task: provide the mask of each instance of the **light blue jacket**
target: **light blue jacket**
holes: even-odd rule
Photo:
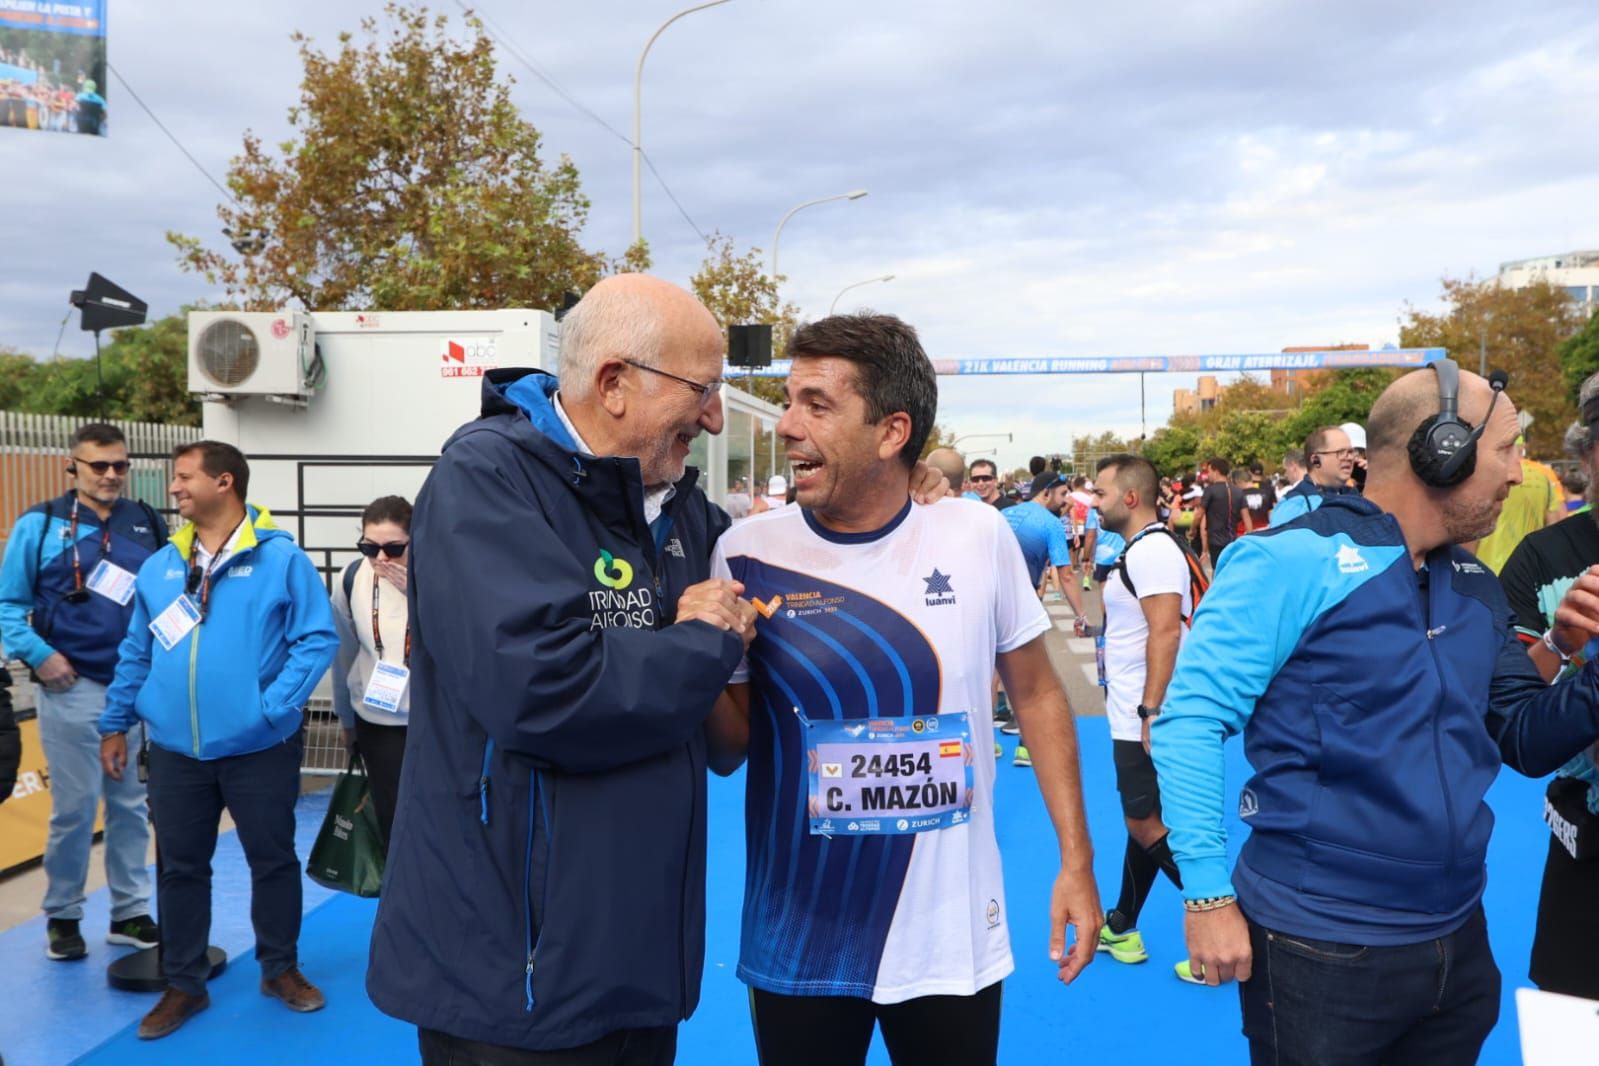
[[[338,644],[328,594],[312,562],[262,509],[251,507],[234,552],[211,577],[206,617],[170,650],[163,648],[150,630],[150,623],[185,593],[194,549],[195,528],[188,524],[138,569],[132,616],[98,728],[102,734],[126,731],[139,719],[147,725],[151,742],[167,750],[204,760],[258,752],[287,739],[301,728],[303,706],[332,661]]]

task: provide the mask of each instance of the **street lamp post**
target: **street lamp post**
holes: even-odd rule
[[[830,305],[828,315],[832,316],[835,312],[838,301],[845,293],[855,288],[874,283],[882,282],[886,283],[895,279],[895,275],[887,274],[879,277],[867,279],[845,286],[834,298]]]
[[[800,210],[823,203],[841,200],[856,200],[868,195],[868,189],[857,189],[846,193],[823,197],[804,202],[791,209],[782,217],[775,231],[772,247],[772,268],[771,275],[774,282],[779,278],[779,244],[781,233],[788,220]]]
[[[650,49],[662,32],[673,23],[687,15],[728,2],[730,0],[710,0],[678,12],[661,25],[649,39],[640,55],[635,72],[634,99],[632,190],[633,224],[634,244],[642,241],[641,183],[642,151],[641,128],[641,88],[644,65]]]
[[[988,433],[968,434],[960,436],[951,441],[948,446],[952,448],[963,440],[967,440],[983,438],[993,438],[1004,437],[1008,443],[1013,443],[1013,433]]]

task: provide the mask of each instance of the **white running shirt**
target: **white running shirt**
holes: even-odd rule
[[[1141,741],[1142,735],[1136,709],[1142,700],[1146,676],[1146,647],[1149,634],[1148,622],[1139,603],[1129,591],[1120,574],[1113,569],[1102,589],[1106,623],[1105,633],[1106,707],[1112,739]],[[1193,610],[1189,567],[1181,549],[1168,534],[1155,527],[1123,553],[1129,576],[1140,598],[1160,594],[1181,594],[1181,616],[1191,617]],[[1188,626],[1180,626],[1180,643],[1187,638]]]
[[[826,530],[799,506],[753,516],[722,535],[713,558],[713,575],[738,579],[762,610],[754,643],[732,681],[750,683],[751,727],[746,799],[747,870],[739,977],[754,987],[781,994],[857,996],[888,1004],[928,995],[971,995],[1013,971],[992,802],[995,769],[990,685],[996,653],[1014,650],[1051,628],[1003,515],[984,503],[948,498],[931,506],[907,506],[889,525],[873,533],[846,535]],[[809,720],[878,720],[968,711],[972,783],[970,820],[925,832],[874,836],[824,836],[811,833],[806,745],[797,706]],[[959,739],[947,728],[940,739]]]

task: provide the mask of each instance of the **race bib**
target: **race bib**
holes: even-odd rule
[[[91,572],[85,585],[89,590],[110,600],[121,606],[126,606],[133,598],[136,575],[112,563],[108,560],[102,559]]]
[[[400,703],[408,683],[409,671],[407,667],[378,662],[363,697],[363,702],[369,706],[392,713],[399,713]]]
[[[962,824],[970,818],[973,789],[973,750],[967,712],[889,719],[803,720],[808,751],[810,832],[814,835],[894,835],[925,832]]]
[[[181,595],[174,602],[150,623],[149,628],[165,650],[170,651],[199,624],[201,617],[199,609],[187,595]]]

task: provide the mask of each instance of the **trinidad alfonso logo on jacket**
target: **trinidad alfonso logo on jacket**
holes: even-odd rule
[[[589,591],[591,615],[591,630],[616,627],[629,628],[654,628],[657,622],[657,612],[652,590],[648,586],[633,587],[634,569],[631,563],[603,549],[593,565],[593,577],[604,588]]]

